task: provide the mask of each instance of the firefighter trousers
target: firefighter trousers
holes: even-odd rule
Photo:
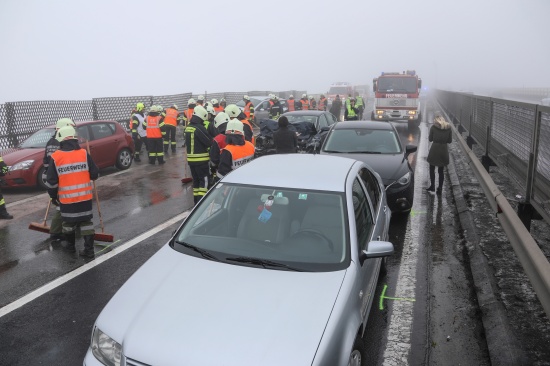
[[[159,164],[163,164],[164,163],[163,140],[162,138],[149,138],[148,137],[147,142],[149,149],[149,163],[151,164],[155,164],[156,160],[158,159]]]
[[[195,205],[207,192],[209,185],[210,175],[210,171],[209,162],[205,161],[204,163],[197,163],[189,164],[193,180],[193,196]]]
[[[164,137],[164,152],[167,153],[170,146],[172,153],[176,153],[176,126],[165,124],[165,129],[166,133]]]

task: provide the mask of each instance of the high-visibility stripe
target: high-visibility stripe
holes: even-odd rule
[[[80,189],[83,188],[92,187],[92,183],[90,182],[88,183],[80,184],[76,185],[63,187],[59,188],[59,192],[65,191],[68,190]]]
[[[87,190],[85,191],[78,192],[67,194],[59,193],[59,199],[70,198],[72,198],[84,196],[90,194],[92,194],[92,190]]]
[[[72,218],[84,216],[92,215],[92,211],[91,210],[89,211],[74,213],[68,213],[64,212],[63,211],[62,216],[67,217],[72,217]]]

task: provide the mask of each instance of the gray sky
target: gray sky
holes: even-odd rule
[[[326,92],[333,81],[347,81],[357,84],[369,84],[380,72],[416,69],[426,86],[465,91],[480,88],[521,87],[550,87],[549,0],[398,0],[386,1],[356,0],[322,1],[279,0],[233,1],[209,0],[192,2],[184,0],[131,1],[103,0],[0,0],[0,32],[3,50],[0,59],[0,102],[33,100],[86,99],[97,97],[257,90],[306,90],[311,93]]]

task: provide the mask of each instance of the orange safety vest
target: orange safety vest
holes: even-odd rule
[[[214,109],[216,112],[217,113],[222,112],[224,111],[224,107],[220,106],[216,107],[214,107]]]
[[[162,134],[160,128],[160,120],[163,116],[148,116],[147,119],[147,128],[146,130],[147,134],[147,138],[162,138]]]
[[[169,109],[166,109],[164,122],[168,125],[177,126],[178,111],[177,110],[172,108],[167,108]]]
[[[308,110],[309,108],[309,103],[307,99],[303,99],[303,98],[301,99],[302,103],[302,110]]]
[[[186,125],[189,124],[189,123],[194,111],[194,108],[190,108],[185,111],[184,112],[186,119]]]
[[[287,99],[288,111],[295,111],[295,103],[294,105],[295,100],[293,99],[289,99],[288,101]]]
[[[69,151],[56,150],[50,157],[53,158],[59,179],[58,186],[58,191],[59,201],[63,204],[71,204],[85,201],[92,200],[92,183],[90,177],[87,157],[87,153],[85,149]]]
[[[247,124],[250,128],[252,132],[254,131],[252,126],[248,120],[244,119],[239,121],[243,123],[243,124]],[[253,134],[250,142],[254,145],[255,145],[255,139]]]
[[[255,149],[253,144],[245,140],[245,145],[227,145],[223,148],[230,152],[232,156],[232,171],[247,163],[253,159],[254,155]]]
[[[321,99],[320,99],[318,107],[318,110],[324,111],[325,109],[326,103],[326,99],[327,101],[326,97]]]
[[[249,100],[245,105],[244,109],[243,110],[244,114],[245,114],[247,119],[250,119],[250,107],[252,104]]]

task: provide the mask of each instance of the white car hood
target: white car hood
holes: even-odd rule
[[[123,345],[123,352],[128,358],[151,365],[304,365],[311,364],[342,284],[346,271],[315,273],[272,270],[242,266],[210,261],[177,252],[166,245],[135,273],[111,300],[99,316],[96,325],[104,332]]]

